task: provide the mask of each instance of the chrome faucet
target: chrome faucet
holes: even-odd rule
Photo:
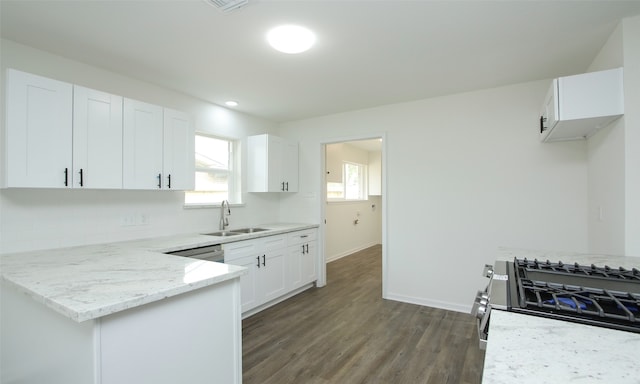
[[[229,223],[227,215],[230,215],[230,208],[228,200],[223,200],[221,203],[220,220],[219,225],[219,229],[222,230],[229,226]],[[225,208],[224,210],[225,204],[227,208],[226,211],[226,215],[225,212]]]

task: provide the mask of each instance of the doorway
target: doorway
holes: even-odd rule
[[[386,173],[385,136],[381,135],[347,138],[337,141],[329,141],[322,143],[322,169],[321,180],[322,192],[320,202],[323,225],[321,233],[323,253],[321,269],[322,279],[326,282],[326,264],[378,244],[382,244],[382,297],[386,297],[386,193]]]

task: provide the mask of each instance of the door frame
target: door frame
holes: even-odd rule
[[[319,209],[320,213],[319,244],[319,256],[319,273],[317,285],[319,287],[326,285],[326,257],[325,253],[326,229],[326,146],[330,144],[377,139],[382,139],[381,151],[382,187],[381,205],[382,213],[382,298],[388,298],[387,289],[388,260],[387,215],[387,137],[386,132],[380,132],[321,140],[320,143],[320,205]]]

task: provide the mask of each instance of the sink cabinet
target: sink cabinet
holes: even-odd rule
[[[245,316],[253,314],[290,296],[310,286],[317,278],[317,258],[316,237],[317,229],[311,229],[224,244],[225,263],[246,267],[249,273],[240,277],[242,314]]]
[[[240,278],[242,294],[241,301],[242,313],[247,312],[286,293],[286,266],[285,262],[286,248],[286,238],[283,234],[261,238],[224,244],[225,263],[246,267],[250,271]]]
[[[252,136],[247,138],[248,154],[248,186],[247,188],[248,192],[298,192],[298,147],[297,143],[291,142],[275,136],[267,134]]]

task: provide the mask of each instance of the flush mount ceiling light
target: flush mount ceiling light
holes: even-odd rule
[[[226,105],[230,107],[235,107],[239,105],[239,103],[237,101],[229,100],[230,101],[226,101],[225,104]]]
[[[315,34],[307,28],[295,25],[283,25],[270,30],[267,35],[267,40],[273,48],[283,53],[294,54],[300,53],[308,50],[315,43],[316,39]]]

